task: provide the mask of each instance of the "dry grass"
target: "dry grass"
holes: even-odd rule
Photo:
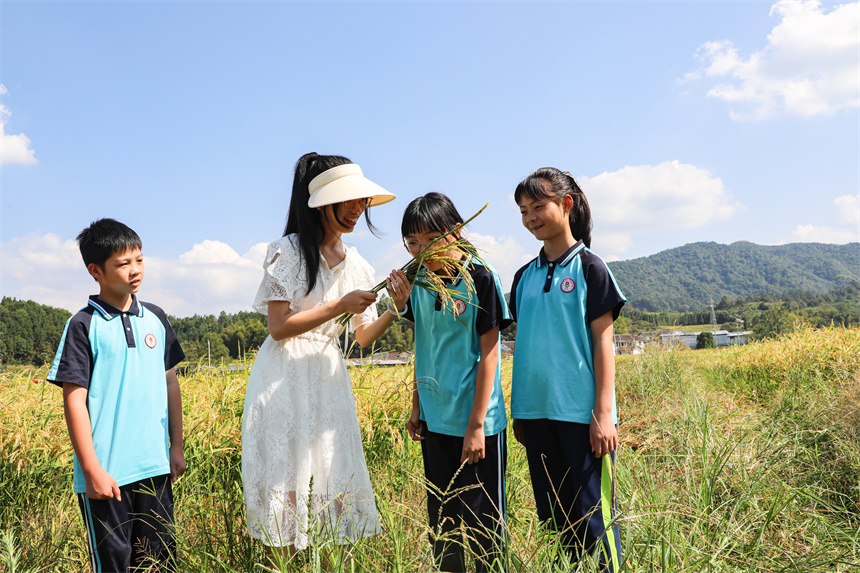
[[[653,352],[637,357],[619,357],[617,379],[621,442],[616,469],[626,572],[854,572],[860,564],[860,383],[860,329],[799,332],[784,339],[731,348],[685,352]],[[7,368],[0,382],[0,514],[4,536],[0,559],[10,571],[76,571],[85,569],[83,530],[71,489],[71,460],[59,389],[43,384],[45,369]],[[182,378],[188,471],[177,485],[177,533],[183,570],[197,571],[261,571],[262,551],[245,533],[240,468],[240,429],[247,371],[226,375],[212,370]],[[357,571],[433,571],[428,545],[420,448],[405,436],[412,372],[408,367],[353,369],[357,410],[384,533],[346,548]],[[510,437],[507,481],[511,571],[566,570],[556,555],[554,538],[536,520],[524,450]],[[318,571],[323,543],[306,552],[291,565],[295,571]],[[504,361],[503,384],[509,396],[511,363]],[[577,571],[596,570],[586,562]]]

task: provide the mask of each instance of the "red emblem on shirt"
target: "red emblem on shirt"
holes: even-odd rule
[[[466,310],[466,304],[463,300],[457,299],[454,303],[454,311],[456,315],[459,315],[463,314]]]
[[[157,341],[156,337],[152,334],[150,333],[145,336],[144,341],[146,345],[150,348],[155,348]]]
[[[569,277],[562,280],[560,284],[560,288],[563,292],[567,293],[572,292],[575,288],[575,282]]]

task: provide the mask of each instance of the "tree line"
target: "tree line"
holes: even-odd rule
[[[772,332],[773,328],[758,325],[771,324],[775,320],[781,324],[791,322],[805,327],[822,328],[831,326],[842,327],[860,327],[860,281],[854,280],[847,285],[824,293],[816,293],[801,289],[795,289],[779,294],[748,296],[731,299],[724,294],[715,305],[715,316],[718,327],[725,330],[758,330]],[[626,306],[622,309],[621,318],[616,323],[616,331],[620,333],[635,333],[679,326],[710,324],[710,308],[692,312],[650,312],[637,310]]]
[[[186,361],[194,363],[211,361],[217,362],[243,359],[250,353],[258,351],[268,335],[267,316],[254,312],[239,312],[231,315],[222,311],[218,316],[212,315],[186,317],[180,318],[168,317],[186,354]],[[343,334],[338,338],[340,346],[347,345],[349,357],[367,356],[372,352],[394,351],[403,352],[411,350],[413,337],[412,322],[401,320],[392,325],[375,344],[373,348],[363,349],[354,342],[354,338],[351,334],[344,338]],[[379,302],[376,307],[380,314],[385,311],[385,303]]]
[[[258,350],[268,335],[267,316],[254,312],[239,312],[231,315],[223,311],[218,315],[195,315],[191,317],[168,317],[186,355],[186,361],[193,363],[242,360],[248,354]],[[4,296],[0,302],[0,364],[27,364],[40,366],[51,362],[59,346],[65,324],[72,312],[27,300],[23,301]],[[354,357],[387,351],[402,352],[411,351],[413,344],[413,323],[401,318],[389,328],[371,349],[361,349],[350,334],[346,341],[349,347],[349,356]],[[385,312],[385,302],[380,301],[377,306],[379,313]],[[345,343],[342,336],[339,343]]]
[[[728,330],[753,330],[760,338],[800,326],[818,328],[833,326],[860,327],[860,281],[855,280],[843,287],[822,294],[796,288],[781,294],[748,296],[733,298],[724,294],[714,308],[718,327]],[[186,360],[192,363],[240,360],[259,349],[268,335],[267,318],[262,314],[244,311],[239,313],[169,318],[186,354]],[[22,301],[4,296],[0,302],[0,364],[28,364],[40,366],[51,362],[61,339],[65,322],[72,315],[68,311],[30,301]],[[616,333],[636,333],[680,326],[710,324],[709,308],[687,312],[646,312],[626,306],[616,324]],[[364,349],[355,344],[352,336],[339,338],[341,344],[346,344],[349,357],[367,356],[373,352],[407,352],[413,349],[414,324],[399,318],[370,349]],[[502,339],[515,340],[516,327],[514,323],[502,332]],[[379,314],[385,312],[385,300],[376,304]]]

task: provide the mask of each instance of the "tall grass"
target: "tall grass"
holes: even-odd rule
[[[860,559],[860,330],[804,331],[780,340],[706,351],[672,352],[650,351],[644,355],[617,359],[621,442],[617,459],[618,492],[625,572],[840,572],[857,571]],[[44,370],[7,368],[0,383],[0,569],[11,571],[86,571],[83,527],[71,489],[71,452],[62,415],[61,391],[43,382]],[[176,524],[180,567],[188,571],[265,571],[262,547],[246,535],[241,485],[240,428],[247,373],[200,372],[182,380],[188,470],[176,485]],[[352,370],[362,437],[384,533],[339,547],[324,537],[282,566],[293,571],[321,571],[327,563],[342,571],[434,571],[429,545],[420,448],[405,436],[411,377],[409,368],[367,368]],[[597,571],[593,562],[568,563],[555,538],[536,519],[524,450],[509,435],[507,557],[514,571]],[[510,361],[503,362],[503,381],[509,386]]]

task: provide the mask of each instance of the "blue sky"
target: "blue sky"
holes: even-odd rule
[[[553,3],[15,2],[0,3],[0,233],[2,294],[76,310],[95,287],[80,261],[73,238],[95,218],[110,216],[126,222],[142,235],[148,272],[140,294],[177,316],[248,310],[260,279],[265,244],[282,235],[295,160],[306,151],[343,154],[362,166],[366,175],[398,195],[398,200],[370,212],[383,237],[377,239],[364,228],[348,238],[382,275],[408,259],[398,234],[401,213],[410,199],[433,190],[448,193],[466,218],[488,201],[490,205],[468,231],[509,285],[514,271],[541,247],[522,226],[511,194],[519,181],[540,166],[555,166],[573,173],[591,202],[594,220],[593,249],[607,260],[638,258],[694,241],[781,243],[806,241],[840,243],[860,241],[860,8],[857,2],[559,2]]]

